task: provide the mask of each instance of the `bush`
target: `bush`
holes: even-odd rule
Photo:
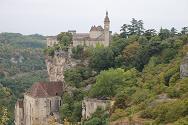
[[[182,117],[186,117],[184,116],[188,115],[188,99],[182,99],[184,100],[179,100],[172,102],[165,103],[159,104],[155,107],[149,108],[148,108],[144,111],[141,113],[141,117],[146,118],[151,118],[155,120],[157,124],[162,123],[166,123],[173,122],[177,120]]]
[[[121,109],[116,109],[114,112],[114,114],[113,112],[110,118],[111,121],[115,121],[119,119],[127,116],[127,112],[126,114],[125,110]]]

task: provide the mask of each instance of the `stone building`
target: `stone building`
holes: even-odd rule
[[[105,100],[93,98],[85,98],[82,102],[82,117],[83,119],[87,119],[91,117],[93,113],[98,109],[96,108],[101,108],[105,110],[109,105],[110,107],[114,104],[111,103],[114,103],[110,100]]]
[[[51,116],[54,116],[57,122],[60,122],[59,108],[61,105],[61,97],[63,90],[63,83],[59,82],[51,82],[47,83],[41,82],[40,82],[33,84],[33,85],[24,95],[24,99],[22,100],[18,100],[15,106],[15,125],[48,125],[48,121]]]
[[[78,33],[74,30],[68,31],[68,32],[72,33],[73,37],[72,46],[75,47],[78,45],[89,46],[94,46],[94,47],[98,44],[104,45],[105,46],[109,46],[110,41],[111,37],[110,25],[110,21],[108,16],[108,12],[106,12],[106,15],[104,21],[104,27],[100,26],[92,26],[89,32],[90,33]],[[47,46],[50,47],[51,47],[58,43],[56,36],[51,36],[47,38]]]

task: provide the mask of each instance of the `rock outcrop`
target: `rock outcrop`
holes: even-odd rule
[[[78,60],[71,58],[70,54],[71,55],[70,51],[66,52],[68,51],[58,51],[56,52],[55,53],[53,57],[51,57],[47,56],[45,62],[46,60],[47,69],[49,77],[49,80],[52,81],[64,81],[64,71],[71,68],[71,67],[75,67],[77,65],[82,63],[82,64],[84,65],[84,64],[87,65],[87,61],[83,62],[83,64],[82,62],[81,60]]]
[[[49,77],[49,80],[52,81],[64,81],[64,71],[69,63],[68,60],[68,53],[64,51],[60,51],[62,52],[55,52],[54,57],[51,57],[47,56],[45,62],[46,60],[47,69]]]
[[[180,78],[188,77],[188,52],[187,54],[184,58],[180,66]]]

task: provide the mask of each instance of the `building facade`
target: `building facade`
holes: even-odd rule
[[[78,33],[74,30],[67,31],[71,33],[72,33],[73,37],[72,42],[72,47],[76,47],[78,45],[89,46],[93,46],[94,48],[97,44],[104,45],[106,47],[107,45],[108,47],[110,42],[111,36],[110,25],[110,21],[108,16],[108,12],[106,12],[106,15],[104,19],[104,27],[100,26],[101,25],[97,26],[92,26],[89,32],[90,33]],[[51,47],[58,43],[57,38],[56,36],[51,36],[47,38],[47,46],[50,47]]]
[[[49,123],[48,121],[51,116],[55,117],[56,120],[59,124],[60,122],[59,108],[61,105],[61,97],[63,90],[63,84],[60,82],[51,82],[49,83],[40,82],[33,84],[33,85],[24,95],[24,99],[22,100],[18,100],[15,106],[15,125],[49,125]]]

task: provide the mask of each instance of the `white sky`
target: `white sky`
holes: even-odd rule
[[[137,20],[142,19],[145,24],[145,28],[154,28],[159,29],[161,26],[165,28],[170,28],[174,26],[178,29],[180,29],[185,26],[188,26],[188,0],[0,0],[0,32],[15,32],[25,34],[33,34],[38,33],[44,35],[55,35],[61,31],[76,30],[79,32],[88,32],[92,24],[93,25],[103,25],[104,15],[105,17],[105,11],[108,10],[111,23],[111,30],[114,32],[119,32],[121,26],[125,23],[129,23],[132,18],[136,18]]]

